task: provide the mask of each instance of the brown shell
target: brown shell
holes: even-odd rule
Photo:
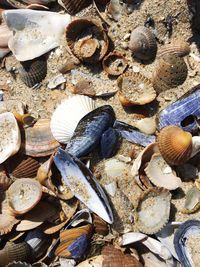
[[[39,83],[46,77],[47,71],[47,62],[45,57],[43,56],[36,58],[35,59],[22,62],[21,63],[21,67],[17,70],[19,70],[19,76],[22,81],[29,87],[33,87],[35,85]]]
[[[66,35],[67,43],[73,54],[81,60],[90,63],[97,62],[101,60],[105,55],[108,49],[108,45],[109,43],[107,35],[103,28],[101,24],[100,24],[94,20],[89,18],[81,18],[73,21],[68,25],[66,31]]]
[[[107,223],[100,218],[100,217],[95,214],[93,214],[93,219],[94,231],[100,235],[106,236],[109,232],[109,228]]]
[[[15,224],[19,222],[18,221],[15,217],[8,214],[0,214],[0,235],[6,234],[10,232]]]
[[[96,92],[93,85],[91,81],[87,81],[89,80],[82,78],[84,79],[79,80],[74,86],[69,87],[69,90],[72,91],[73,94],[77,94],[89,96],[91,97],[96,95]]]
[[[140,231],[147,234],[154,234],[161,230],[166,224],[168,222],[170,213],[170,207],[171,195],[168,190],[161,188],[151,188],[147,190],[139,197],[138,202],[135,208],[135,217],[134,215],[136,225],[139,230]]]
[[[2,168],[4,167],[0,165],[0,191],[2,190],[4,191],[8,189],[8,188],[11,184],[13,182],[11,178],[8,177],[4,168]],[[1,196],[0,198],[1,200]]]
[[[172,54],[165,54],[164,56],[157,61],[157,64],[153,73],[153,86],[158,93],[159,93],[168,89],[176,87],[182,84],[183,84],[187,77],[188,71],[187,66],[183,58],[177,56]]]
[[[179,165],[185,163],[190,157],[192,149],[192,135],[188,132],[184,131],[180,128],[176,126],[171,125],[162,129],[160,133],[158,135],[157,141],[160,153],[167,163],[171,165]]]
[[[158,52],[158,58],[162,57],[167,54],[173,54],[177,56],[182,57],[188,55],[190,52],[190,47],[188,43],[181,39],[174,39],[176,40],[172,40],[172,42],[161,47],[161,48]]]
[[[31,127],[24,129],[25,135],[25,143],[23,149],[24,154],[35,157],[39,157],[51,155],[54,151],[58,148],[59,144],[54,138],[51,132],[50,127],[50,120],[48,119],[41,119],[36,122],[33,127]]]
[[[151,81],[142,75],[143,74],[132,72],[126,72],[126,73],[120,76],[117,81],[119,89],[118,94],[119,99],[122,105],[124,106],[143,105],[152,102],[156,97],[156,93],[152,85]]]
[[[92,0],[60,0],[62,1],[58,1],[60,5],[61,5],[66,9],[67,13],[71,14],[69,15],[74,15],[79,12],[83,9],[89,6],[92,2]]]
[[[103,67],[103,68],[109,75],[113,75],[116,76],[120,75],[124,72],[127,67],[127,63],[128,63],[127,59],[121,54],[118,52],[111,52],[104,58],[102,63]]]
[[[132,51],[134,56],[141,60],[154,60],[157,52],[157,45],[155,37],[151,30],[143,26],[140,26],[138,27],[132,31],[130,39],[129,47]]]

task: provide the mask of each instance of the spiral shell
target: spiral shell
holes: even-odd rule
[[[127,61],[125,57],[121,54],[120,53],[115,51],[110,53],[104,58],[102,63],[103,67],[104,70],[110,75],[116,76],[120,75],[124,72],[127,67]]]
[[[180,128],[176,126],[171,125],[164,128],[163,128],[159,134],[157,139],[159,150],[162,156],[168,164],[173,165],[179,165],[184,163],[188,160],[189,160],[192,150],[192,135],[188,132],[184,131]]]
[[[79,12],[83,9],[90,5],[93,2],[90,0],[58,0],[58,2],[70,15],[74,15]]]
[[[172,40],[172,42],[161,47],[161,48],[158,52],[158,56],[156,57],[160,58],[167,54],[172,54],[181,57],[188,55],[190,52],[190,47],[188,43],[181,39],[174,39],[176,40]]]
[[[155,58],[157,50],[157,46],[155,37],[151,30],[143,26],[140,26],[138,27],[132,31],[130,39],[130,43],[129,46],[133,53],[136,58],[143,60],[152,60]]]

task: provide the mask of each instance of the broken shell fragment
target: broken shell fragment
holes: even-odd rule
[[[13,216],[6,213],[2,213],[4,214],[0,214],[0,235],[3,235],[8,233],[11,232],[12,229],[14,225],[18,223],[19,220],[18,220]]]
[[[146,118],[139,120],[135,122],[134,121],[134,126],[140,130],[142,132],[149,135],[154,134],[156,130],[156,123],[155,119],[151,117],[152,118]]]
[[[74,15],[76,14],[91,4],[93,2],[90,0],[58,0],[58,2],[70,15]]]
[[[184,207],[184,209],[180,212],[184,213],[186,213],[188,214],[196,212],[200,207],[200,190],[198,188],[194,187],[191,188],[187,191],[186,196]]]
[[[124,72],[127,67],[127,64],[128,62],[124,56],[118,52],[115,51],[110,53],[104,58],[102,63],[103,67],[104,70],[110,75],[116,76],[120,75]]]
[[[74,94],[84,95],[92,97],[96,95],[96,92],[93,85],[91,81],[88,81],[87,79],[83,79],[79,81],[73,86],[69,87],[69,90]]]
[[[190,48],[189,44],[182,39],[175,39],[169,44],[167,44],[161,47],[161,48],[158,52],[158,58],[162,57],[167,54],[172,54],[181,57],[188,55],[190,52]]]
[[[18,262],[14,261],[5,266],[8,267],[32,267],[32,265],[25,262],[17,261]]]
[[[93,215],[93,219],[94,231],[100,235],[106,236],[109,232],[109,229],[107,223],[104,221],[98,216],[94,214]]]

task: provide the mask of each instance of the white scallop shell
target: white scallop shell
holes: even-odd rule
[[[65,100],[57,107],[52,116],[50,125],[51,131],[55,139],[61,143],[66,144],[70,138],[71,138],[78,123],[85,115],[91,111],[96,108],[96,106],[95,101],[88,97],[83,95],[77,95],[72,97]]]
[[[11,156],[17,153],[20,148],[21,144],[21,136],[19,128],[16,120],[14,116],[11,112],[6,112],[1,114],[0,115],[0,164],[2,163]]]

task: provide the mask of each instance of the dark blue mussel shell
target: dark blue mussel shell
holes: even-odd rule
[[[117,130],[112,128],[108,128],[102,135],[100,144],[101,146],[101,154],[103,158],[109,158],[113,156],[116,152],[119,146],[120,139],[120,135],[118,131]]]
[[[78,124],[72,137],[65,150],[72,155],[78,157],[78,158],[86,155],[91,152],[94,148],[98,146],[101,137],[104,131],[108,129],[110,127],[112,127],[115,120],[115,114],[112,107],[108,105],[104,105],[92,111],[83,117]]]

